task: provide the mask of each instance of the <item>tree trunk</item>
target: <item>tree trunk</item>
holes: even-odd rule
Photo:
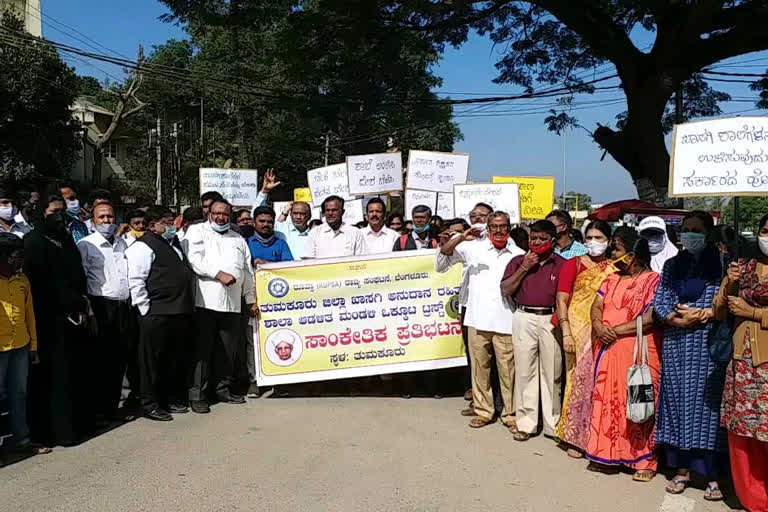
[[[635,184],[640,199],[652,202],[658,206],[675,207],[679,206],[679,201],[669,199],[667,195],[670,156],[666,146],[662,122],[665,109],[673,91],[668,80],[664,80],[660,75],[652,76],[643,73],[642,84],[634,85],[624,78],[624,84],[628,107],[626,122],[622,130],[617,131],[603,126],[598,127],[593,134],[595,141],[629,172]]]

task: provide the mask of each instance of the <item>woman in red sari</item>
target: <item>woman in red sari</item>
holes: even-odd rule
[[[591,313],[594,335],[593,346],[596,352],[592,413],[589,437],[585,455],[591,462],[587,469],[594,471],[610,471],[605,466],[625,466],[635,470],[633,480],[644,482],[650,481],[656,474],[657,460],[653,438],[655,422],[653,418],[639,425],[627,419],[627,371],[633,363],[633,353],[636,337],[636,317],[642,316],[644,332],[648,341],[648,364],[651,370],[655,398],[658,397],[660,338],[653,326],[652,304],[660,276],[650,270],[651,255],[646,240],[640,239],[632,228],[618,228],[614,234],[613,256],[619,272],[608,276],[600,288]]]

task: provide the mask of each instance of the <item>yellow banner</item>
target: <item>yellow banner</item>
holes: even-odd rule
[[[463,366],[466,362],[461,333],[458,296],[461,272],[458,265],[443,275],[434,271],[434,250],[415,252],[263,265],[256,273],[256,290],[260,313],[256,335],[258,384],[271,385]]]
[[[498,176],[493,176],[492,183],[515,183],[519,184],[520,207],[521,218],[526,219],[542,219],[553,210],[554,188],[555,179],[551,177]]]
[[[307,202],[312,204],[312,197],[311,193],[310,188],[294,188],[294,201],[300,201]]]

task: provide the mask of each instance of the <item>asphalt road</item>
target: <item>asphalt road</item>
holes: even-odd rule
[[[17,512],[220,511],[558,511],[625,511],[698,512],[730,510],[726,505],[704,502],[701,490],[691,489],[676,498],[665,494],[662,475],[649,484],[634,483],[628,474],[606,476],[585,471],[586,461],[569,459],[553,442],[541,437],[517,444],[499,422],[479,430],[470,429],[458,412],[465,404],[460,398],[442,399],[356,398],[328,398],[258,399],[243,405],[217,405],[211,415],[180,415],[171,423],[156,423],[142,419],[109,432],[73,448],[59,448],[52,455],[34,457],[0,469],[0,510]]]

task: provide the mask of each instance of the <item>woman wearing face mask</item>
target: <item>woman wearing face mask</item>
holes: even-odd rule
[[[652,255],[651,266],[652,270],[660,274],[666,261],[677,255],[679,251],[669,239],[665,222],[659,217],[652,216],[644,218],[639,224],[638,229],[640,236],[648,241],[650,251]]]
[[[712,305],[719,288],[722,275],[719,252],[711,241],[710,235],[714,225],[713,218],[705,211],[693,211],[683,218],[681,237],[684,250],[665,264],[660,285],[654,300],[654,308],[658,318],[664,323],[661,388],[657,418],[656,442],[665,448],[667,466],[677,469],[677,474],[667,483],[666,491],[673,494],[682,493],[690,484],[692,471],[709,482],[704,497],[708,500],[721,500],[723,496],[718,484],[722,456],[725,445],[725,432],[720,427],[720,403],[725,375],[724,363],[715,363],[710,356],[708,342],[714,319]]]
[[[592,307],[591,314],[594,337],[593,347],[596,353],[591,418],[585,455],[591,462],[587,468],[592,471],[615,472],[620,464],[635,470],[633,481],[648,482],[656,475],[657,457],[653,440],[654,418],[642,423],[634,423],[627,419],[627,371],[634,362],[633,352],[636,340],[636,319],[641,316],[643,328],[648,344],[648,362],[656,397],[659,377],[659,336],[653,326],[651,305],[660,276],[650,270],[651,255],[646,240],[639,238],[634,228],[620,227],[614,232],[612,257],[619,272],[609,275],[602,284]]]
[[[727,369],[722,404],[722,424],[727,428],[731,467],[736,493],[743,506],[751,512],[768,510],[768,214],[760,220],[758,236],[759,253],[756,257],[732,262],[713,305],[718,319],[731,313],[735,318],[733,337],[733,358]]]
[[[559,323],[562,333],[567,375],[563,408],[556,432],[560,439],[571,446],[566,453],[572,458],[581,458],[588,439],[592,400],[594,360],[592,346],[592,331],[590,313],[597,292],[605,278],[617,270],[609,259],[609,242],[611,238],[611,226],[600,220],[591,222],[587,227],[585,245],[589,251],[587,255],[573,258],[565,263],[558,280],[557,303],[557,311],[552,323]]]
[[[24,271],[31,284],[34,307],[37,318],[39,364],[31,375],[30,396],[30,422],[33,438],[49,446],[73,444],[90,431],[91,423],[85,401],[91,397],[86,380],[90,374],[85,362],[91,361],[85,328],[88,307],[86,299],[86,276],[82,266],[80,254],[65,227],[65,203],[62,197],[54,196],[35,205],[33,213],[34,230],[24,237],[25,253]]]

